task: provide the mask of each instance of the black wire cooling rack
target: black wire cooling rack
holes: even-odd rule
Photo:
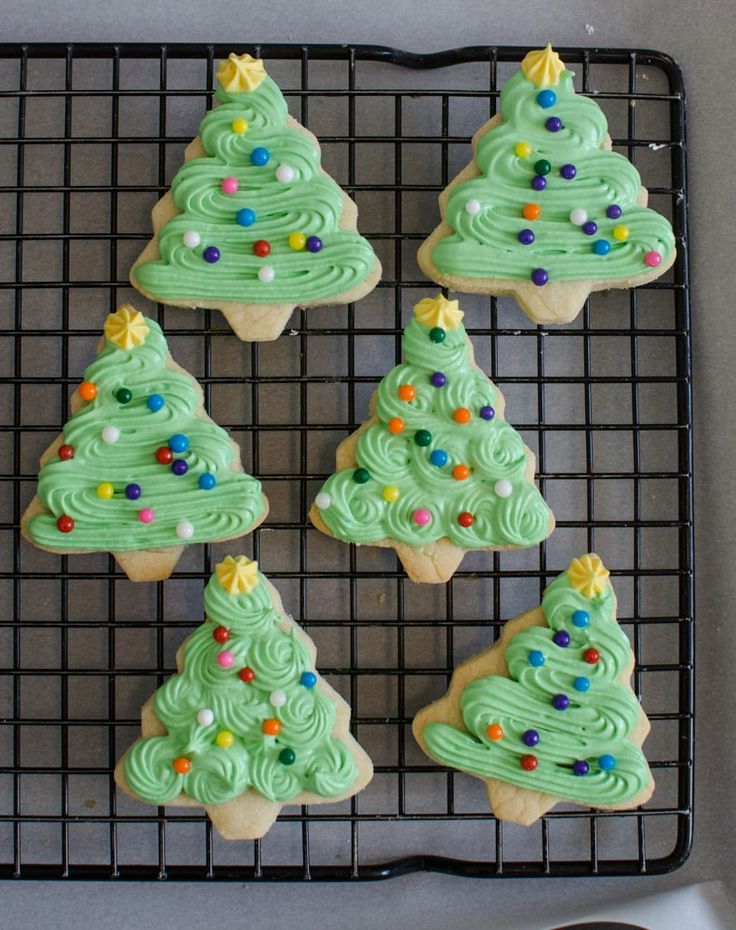
[[[690,851],[692,815],[693,635],[691,393],[683,82],[677,64],[657,51],[561,49],[581,92],[595,94],[608,117],[614,144],[638,165],[655,207],[672,217],[680,255],[670,275],[639,290],[595,294],[573,325],[547,329],[530,325],[511,300],[465,297],[462,302],[478,360],[507,395],[507,416],[537,453],[539,482],[559,521],[551,540],[534,551],[469,555],[450,584],[437,587],[408,583],[391,551],[347,547],[314,531],[305,517],[313,494],[334,465],[334,446],[366,416],[368,396],[399,353],[401,327],[416,300],[434,291],[416,267],[415,249],[437,218],[436,194],[470,158],[469,137],[497,106],[498,89],[527,49],[480,46],[421,56],[379,47],[272,45],[239,49],[262,55],[287,95],[292,113],[320,136],[326,167],[360,204],[362,231],[372,238],[386,276],[378,290],[355,306],[297,313],[278,342],[242,345],[217,313],[152,307],[127,287],[128,268],[150,234],[149,210],[167,187],[210,101],[216,62],[232,49],[202,45],[5,45],[0,46],[0,332],[2,415],[0,479],[0,587],[6,607],[0,616],[0,873],[1,877],[127,879],[372,879],[427,868],[474,876],[652,874],[677,868]],[[110,774],[116,760],[137,735],[139,707],[173,670],[175,649],[200,620],[202,583],[225,551],[244,551],[255,555],[317,644],[319,667],[352,704],[354,731],[375,761],[375,781],[353,801],[310,809],[289,808],[262,842],[224,842],[199,811],[151,809],[117,793]],[[412,741],[410,726],[414,711],[444,692],[453,666],[497,637],[502,621],[537,604],[544,586],[573,556],[595,548],[613,571],[623,625],[637,654],[634,686],[653,724],[646,748],[658,785],[652,801],[640,810],[612,815],[561,805],[530,828],[498,823],[489,813],[480,781],[431,765]],[[33,493],[38,457],[67,418],[68,397],[92,357],[106,313],[125,299],[159,317],[176,358],[202,380],[209,411],[239,439],[246,468],[262,478],[273,508],[267,524],[236,547],[191,547],[170,582],[136,586],[125,580],[108,555],[58,557],[37,551],[19,538],[19,517]]]

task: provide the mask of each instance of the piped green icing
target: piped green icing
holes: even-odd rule
[[[357,770],[353,756],[343,740],[332,735],[336,714],[335,702],[323,691],[319,681],[311,688],[301,683],[302,673],[313,671],[309,651],[294,629],[282,627],[285,618],[274,607],[264,577],[258,573],[258,583],[250,593],[230,595],[213,574],[203,594],[208,619],[183,645],[183,668],[155,693],[154,713],[168,733],[139,740],[124,759],[125,780],[136,795],[155,804],[166,804],[182,793],[206,805],[222,803],[252,788],[273,802],[287,802],[306,790],[328,798],[344,794],[356,780]],[[282,728],[276,737],[261,732],[264,720],[278,718]],[[225,750],[216,743],[217,734],[226,729],[235,737],[233,745]],[[172,765],[179,756],[190,759],[190,770],[185,774],[176,773]],[[225,649],[235,657],[231,668],[220,667],[216,657]],[[212,724],[200,725],[196,713],[205,707],[214,713]],[[224,645],[215,640],[212,634],[217,626],[228,628],[230,636]],[[269,700],[274,690],[284,691],[285,703],[276,709]],[[241,680],[237,672],[248,666],[256,674],[249,684]],[[285,747],[294,750],[294,763],[285,765],[279,757]]]
[[[180,167],[170,187],[178,213],[158,233],[159,260],[146,261],[132,270],[134,281],[142,290],[163,300],[265,303],[309,302],[348,292],[367,279],[377,261],[369,242],[356,232],[339,228],[345,197],[336,183],[320,170],[320,153],[310,136],[287,123],[287,104],[280,90],[268,76],[252,92],[226,93],[219,84],[215,93],[218,102],[201,123],[200,136],[207,157],[193,158]],[[288,245],[288,237],[293,231],[320,238],[323,246],[319,252],[296,251]],[[237,224],[236,213],[245,207],[255,211],[256,222],[247,228]],[[255,148],[266,148],[271,157],[265,166],[253,165],[250,156]],[[253,244],[260,239],[270,242],[271,252],[265,259],[253,254]],[[193,229],[201,236],[201,244],[192,250],[183,243],[183,234]],[[275,175],[280,165],[288,165],[296,172],[293,181],[280,182]],[[220,184],[227,177],[236,177],[240,185],[235,195],[222,192]],[[209,245],[220,249],[220,260],[210,265],[201,255]],[[266,265],[274,269],[276,277],[269,283],[261,282],[257,272]],[[246,119],[249,128],[243,133],[233,132],[232,124],[235,119]]]
[[[360,434],[355,454],[357,466],[367,470],[371,478],[363,484],[355,482],[353,466],[333,474],[321,489],[332,501],[319,513],[332,534],[346,542],[371,543],[387,538],[418,546],[446,537],[459,547],[470,549],[497,546],[532,546],[548,536],[551,513],[532,481],[526,480],[527,453],[519,433],[497,415],[487,421],[479,415],[480,408],[496,404],[497,390],[481,371],[468,361],[468,338],[464,326],[446,330],[444,342],[433,343],[427,326],[415,319],[406,328],[402,339],[403,362],[391,370],[378,386],[376,412],[380,420]],[[407,383],[416,389],[415,399],[408,403],[400,399],[398,389]],[[386,425],[394,416],[405,420],[405,430],[399,434],[390,433]],[[452,413],[462,406],[471,411],[470,423],[456,423]],[[444,450],[449,458],[442,468],[430,463],[433,450]],[[418,526],[412,515],[418,509],[430,510],[430,523]],[[432,438],[429,446],[418,446],[414,437],[419,430],[429,430]],[[471,468],[466,480],[455,480],[452,469],[460,463]],[[511,493],[504,498],[495,492],[496,481],[505,480],[511,483]],[[382,493],[388,485],[399,489],[399,500],[387,501]],[[447,376],[444,387],[432,386],[431,375],[439,371]],[[461,526],[457,516],[465,511],[473,514],[472,526]]]
[[[642,183],[637,169],[621,154],[601,149],[607,133],[607,120],[595,100],[574,93],[572,71],[564,72],[554,89],[558,102],[548,109],[537,104],[538,88],[520,71],[505,84],[499,100],[503,121],[478,139],[474,161],[481,174],[452,188],[443,215],[453,232],[439,241],[432,251],[433,262],[442,273],[474,278],[530,280],[532,270],[542,267],[548,272],[550,282],[559,281],[628,278],[653,270],[643,263],[646,252],[659,251],[665,264],[676,245],[670,223],[655,211],[636,205]],[[591,237],[569,220],[572,208],[583,208],[599,228]],[[536,161],[546,159],[552,164],[545,189],[537,193],[531,186]],[[522,217],[522,208],[529,202],[541,206],[541,218],[530,222]],[[630,231],[629,241],[618,241],[611,235],[615,226],[626,225]],[[549,132],[544,125],[550,116],[559,116],[564,126],[559,132]],[[529,142],[534,152],[527,158],[518,157],[514,149],[518,142]],[[530,245],[522,245],[517,238],[521,229],[531,228],[536,240]],[[592,244],[602,238],[610,244],[608,255],[595,254]],[[572,163],[578,172],[571,181],[560,176],[561,167]],[[606,208],[615,204],[623,208],[620,219],[607,218]],[[465,206],[471,199],[480,202],[480,212],[468,213]]]
[[[151,319],[145,320],[149,330],[142,345],[123,350],[108,339],[94,362],[86,369],[84,380],[96,384],[97,396],[82,406],[63,427],[64,443],[73,447],[75,457],[64,461],[53,455],[40,469],[37,495],[46,511],[31,518],[26,528],[31,538],[42,546],[60,550],[103,550],[122,551],[157,548],[236,537],[245,533],[263,516],[265,505],[259,481],[245,473],[230,471],[236,453],[227,433],[213,421],[194,414],[200,400],[195,383],[186,373],[167,367],[168,347],[160,327]],[[181,477],[156,459],[156,450],[177,434],[186,435],[190,444],[187,451],[173,457],[186,460],[188,471]],[[72,516],[75,525],[71,533],[60,532],[55,521],[62,515]],[[116,443],[107,443],[101,438],[105,426],[117,426],[121,435]],[[215,477],[216,486],[207,491],[199,487],[198,480],[205,471]],[[111,499],[101,499],[96,492],[99,485],[112,482],[115,492]],[[164,407],[153,413],[146,402],[153,393],[164,397]],[[125,494],[127,484],[138,484],[143,492],[137,500],[128,499]],[[192,536],[180,539],[176,527],[183,522],[192,523]],[[154,510],[154,521],[145,525],[137,516],[144,507]],[[124,405],[115,397],[120,387],[132,391],[132,399]]]
[[[492,675],[471,681],[461,694],[460,705],[467,732],[437,721],[426,724],[422,736],[431,755],[441,763],[484,778],[494,779],[591,806],[624,803],[640,795],[652,778],[640,747],[628,737],[640,722],[641,710],[633,692],[620,679],[634,662],[628,639],[616,621],[614,592],[607,581],[603,591],[589,599],[573,587],[566,571],[556,578],[546,590],[541,604],[548,625],[532,626],[512,637],[506,648],[505,657],[510,677]],[[587,611],[591,622],[582,630],[571,621],[575,611]],[[522,740],[523,733],[531,728],[539,732],[539,743],[530,749]],[[571,702],[567,710],[556,710],[552,703],[555,694],[567,694]],[[519,762],[527,753],[537,757],[538,768],[526,772]],[[598,648],[601,658],[594,666],[582,659],[586,648]],[[571,637],[567,649],[554,644],[555,632],[565,630]],[[495,741],[486,734],[489,724],[501,724],[503,737]],[[585,760],[589,765],[588,775],[574,775],[573,764]],[[573,682],[580,676],[589,679],[590,689],[584,692],[576,690]],[[599,760],[605,755],[615,758],[615,768],[604,771]],[[532,651],[540,652],[545,660],[542,666],[531,665],[529,658]]]

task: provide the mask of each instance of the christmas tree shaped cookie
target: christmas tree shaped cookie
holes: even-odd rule
[[[402,338],[403,361],[382,380],[370,403],[371,417],[337,449],[337,470],[322,487],[309,514],[315,527],[346,542],[394,547],[412,581],[442,583],[452,576],[467,550],[531,547],[545,539],[555,526],[553,516],[533,483],[535,459],[516,431],[503,418],[504,398],[474,362],[473,349],[463,326],[458,303],[439,295],[419,301]]]
[[[418,260],[423,271],[439,284],[465,292],[514,296],[527,316],[536,323],[565,323],[575,319],[590,291],[637,286],[656,279],[674,263],[676,255],[674,235],[667,219],[647,208],[648,194],[635,167],[622,155],[611,151],[606,118],[594,100],[575,94],[571,73],[550,47],[529,53],[500,94],[500,112],[480,128],[472,140],[474,159],[440,195],[441,223],[419,249]]]
[[[425,752],[440,763],[484,779],[495,816],[527,826],[561,800],[597,808],[630,809],[648,801],[655,786],[641,747],[650,725],[628,683],[635,663],[633,652],[616,619],[616,599],[600,557],[590,553],[576,560],[547,587],[541,606],[508,622],[499,642],[456,668],[447,695],[419,712],[413,723],[414,734]]]
[[[37,493],[21,520],[22,535],[42,549],[61,554],[110,551],[132,581],[161,580],[170,576],[187,543],[221,541],[246,535],[265,518],[269,506],[258,481],[243,472],[238,445],[204,412],[202,392],[196,380],[173,361],[160,326],[125,304],[107,317],[97,359],[86,370],[84,380],[71,397],[72,418],[42,457]]]
[[[134,797],[157,805],[204,806],[215,827],[227,839],[259,838],[269,829],[284,804],[314,804],[339,801],[358,793],[370,780],[373,769],[369,758],[349,733],[349,705],[314,671],[315,649],[311,640],[284,611],[279,594],[253,562],[243,556],[227,557],[216,569],[203,594],[207,621],[184,642],[177,655],[177,674],[166,682],[142,708],[142,735],[118,764],[114,775],[119,786]]]
[[[154,236],[133,267],[129,280],[144,296],[171,305],[220,309],[240,339],[253,341],[276,339],[295,308],[352,302],[370,292],[380,279],[381,267],[369,243],[357,233],[357,206],[321,168],[319,144],[315,137],[288,114],[287,102],[259,59],[231,54],[217,72],[216,106],[204,117],[198,137],[186,148],[185,162],[172,181],[171,189],[153,209]]]

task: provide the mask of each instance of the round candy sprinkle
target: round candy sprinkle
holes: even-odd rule
[[[321,251],[323,247],[323,242],[319,237],[315,236],[309,236],[306,241],[306,249],[311,253],[315,254]]]
[[[160,394],[154,393],[147,398],[146,404],[149,410],[153,412],[157,412],[163,408],[165,404],[164,397]]]
[[[531,187],[536,191],[541,191],[547,188],[547,182],[546,178],[540,175],[535,175],[532,179],[531,183]]]
[[[606,255],[610,252],[611,248],[610,243],[606,240],[601,239],[596,241],[593,245],[593,249],[594,253],[601,256]]]
[[[501,479],[494,484],[494,491],[497,496],[504,498],[508,497],[512,494],[513,488],[511,482],[507,479]]]
[[[465,528],[468,528],[472,526],[474,522],[473,514],[467,511],[465,511],[458,514],[457,521],[459,525]]]
[[[605,754],[600,757],[598,761],[600,768],[604,771],[610,771],[616,768],[616,761],[615,757],[609,754]]]
[[[439,327],[434,327],[429,331],[429,336],[432,342],[439,344],[445,341],[446,337],[446,332],[443,328]]]
[[[595,235],[598,230],[597,224],[593,221],[589,220],[582,225],[582,230],[584,234],[590,236]]]
[[[213,631],[213,636],[214,640],[221,644],[223,644],[229,640],[230,636],[230,632],[228,628],[219,624]]]
[[[538,761],[536,757],[532,754],[527,754],[522,756],[520,762],[521,768],[527,771],[534,771],[538,765]]]
[[[468,214],[473,215],[478,214],[481,209],[481,205],[478,200],[473,198],[468,200],[465,204],[465,210]]]
[[[255,223],[256,219],[255,211],[248,207],[238,210],[235,217],[238,224],[243,227],[250,227]]]
[[[251,683],[255,677],[255,673],[253,669],[247,666],[239,670],[238,676],[242,682],[247,683]]]
[[[201,235],[195,230],[186,230],[182,236],[182,241],[185,247],[192,249],[198,247],[201,243]]]
[[[622,208],[616,204],[612,204],[607,208],[606,213],[607,217],[611,219],[617,219],[621,217],[622,213]]]
[[[177,459],[172,462],[171,469],[174,474],[178,476],[182,476],[186,474],[188,470],[188,465],[186,461],[182,459]]]
[[[453,468],[452,474],[454,479],[460,481],[466,480],[470,476],[470,471],[469,467],[463,464],[459,464]]]
[[[466,424],[470,422],[471,418],[471,413],[469,409],[465,407],[457,407],[453,413],[453,418],[457,423],[462,424]]]
[[[266,257],[270,254],[271,248],[270,243],[266,240],[257,240],[253,245],[253,253],[259,257]]]
[[[575,678],[573,683],[576,691],[583,692],[587,692],[590,688],[590,679],[584,676],[580,676]]]
[[[572,224],[578,226],[582,226],[588,220],[588,213],[582,208],[578,207],[572,209],[569,215],[569,219]]]
[[[63,533],[69,533],[73,531],[75,524],[74,520],[71,516],[63,515],[57,519],[56,524],[58,530]]]
[[[583,656],[583,660],[587,663],[592,665],[596,664],[600,659],[600,651],[592,646],[584,651]]]
[[[282,707],[286,703],[287,699],[285,692],[281,689],[277,689],[272,692],[269,697],[269,700],[272,706],[276,708]]]
[[[448,455],[446,451],[441,449],[435,449],[430,455],[430,460],[431,464],[437,467],[444,467],[448,461]]]
[[[528,245],[532,244],[535,240],[535,235],[531,229],[524,228],[519,232],[517,237],[519,242],[524,245]]]
[[[545,658],[543,653],[539,650],[530,650],[528,657],[529,664],[535,667],[540,667],[545,664]]]
[[[276,178],[279,182],[286,183],[293,181],[296,175],[294,168],[286,164],[282,164],[277,169],[276,174]]]
[[[566,648],[569,646],[571,639],[570,634],[565,630],[560,630],[554,634],[553,638],[553,642],[558,646],[562,648]]]
[[[220,250],[215,246],[210,246],[205,248],[202,254],[204,261],[208,263],[213,264],[219,261],[220,257]]]
[[[579,760],[574,763],[573,767],[573,771],[574,775],[579,776],[584,776],[588,774],[589,770],[589,765],[587,761],[583,760]]]
[[[264,166],[270,161],[270,152],[264,147],[259,146],[253,149],[250,156],[251,163],[256,166]]]
[[[292,232],[288,237],[288,243],[291,249],[296,251],[300,251],[305,249],[307,238],[302,232]]]
[[[644,257],[644,262],[647,266],[652,268],[657,267],[661,264],[662,260],[662,255],[658,251],[652,250],[646,253]]]
[[[173,459],[173,452],[167,447],[160,447],[155,454],[157,461],[162,464],[170,464]]]
[[[566,710],[569,706],[569,697],[561,692],[553,697],[552,704],[555,709],[562,711]]]
[[[129,389],[125,388],[121,388],[116,392],[115,397],[119,403],[124,405],[129,403],[132,399],[132,393]]]
[[[300,680],[300,684],[306,688],[309,689],[313,688],[317,682],[317,676],[314,672],[310,671],[306,671],[301,674]]]
[[[168,444],[170,450],[175,453],[180,454],[188,450],[190,444],[188,437],[183,434],[175,434],[170,437]]]
[[[354,482],[359,484],[363,484],[370,480],[370,474],[368,470],[362,467],[359,467],[354,470],[353,477]]]
[[[429,446],[432,440],[432,435],[427,429],[421,429],[416,431],[414,438],[416,444],[421,447]]]
[[[586,628],[590,623],[590,616],[587,611],[581,610],[575,610],[572,615],[572,624],[579,628]]]
[[[539,742],[540,738],[539,732],[533,729],[530,729],[525,731],[522,735],[522,742],[526,745],[530,747],[536,746]]]
[[[142,508],[138,513],[138,517],[139,521],[147,525],[152,523],[155,518],[155,512],[150,508]]]
[[[275,736],[278,735],[281,729],[281,724],[279,720],[274,718],[269,718],[264,720],[262,726],[262,732],[267,735]]]
[[[389,503],[393,503],[400,498],[400,493],[399,488],[393,485],[390,485],[383,488],[382,495],[385,501]]]
[[[539,92],[537,96],[537,102],[540,107],[546,109],[555,105],[557,101],[557,97],[554,91],[550,89],[544,89]]]
[[[91,401],[97,396],[97,386],[92,382],[86,381],[81,383],[78,389],[79,396],[86,401]]]
[[[534,168],[535,172],[539,175],[546,175],[550,173],[552,167],[550,162],[546,159],[540,159],[535,163]]]
[[[398,395],[401,400],[406,402],[410,402],[414,400],[416,395],[416,390],[414,386],[409,384],[404,384],[399,387],[398,391]]]
[[[71,445],[67,444],[62,444],[58,450],[58,458],[64,461],[72,459],[74,456],[74,449]]]
[[[102,432],[102,439],[105,443],[112,444],[116,443],[120,438],[120,431],[116,426],[109,425],[104,428]]]
[[[139,484],[133,483],[129,483],[125,488],[124,492],[127,499],[132,500],[138,500],[141,496],[142,490]]]
[[[502,726],[496,723],[488,725],[486,732],[488,737],[493,741],[497,741],[503,738],[504,734]]]
[[[532,282],[536,285],[541,287],[547,284],[549,279],[549,274],[545,268],[538,268],[533,270],[531,277]]]
[[[420,526],[426,526],[431,520],[431,513],[427,509],[421,508],[413,511],[412,517],[415,523]]]
[[[194,528],[192,522],[184,520],[178,523],[176,527],[176,536],[182,539],[190,539],[194,534]]]
[[[628,227],[624,225],[618,225],[613,228],[612,234],[615,239],[619,241],[625,241],[629,239],[630,231]]]
[[[102,482],[96,489],[96,493],[98,497],[104,500],[107,500],[113,497],[114,493],[114,487],[112,483],[108,482]]]
[[[221,668],[226,669],[232,668],[235,658],[232,652],[228,650],[224,650],[217,655],[217,663]]]
[[[555,133],[561,130],[563,126],[561,119],[558,117],[549,117],[545,123],[545,128],[549,131]]]
[[[527,158],[531,155],[533,150],[531,145],[526,142],[520,142],[516,144],[514,151],[516,155],[521,158]]]
[[[235,738],[232,732],[224,729],[217,734],[215,741],[218,746],[223,749],[230,749],[234,744]]]
[[[541,209],[538,204],[528,203],[522,208],[522,216],[529,221],[536,221],[541,215]]]
[[[431,376],[430,380],[432,385],[437,388],[441,388],[445,385],[447,380],[445,374],[442,372],[434,372]]]
[[[571,180],[575,178],[577,171],[575,165],[571,164],[566,164],[561,167],[560,172],[560,176],[567,180]]]
[[[173,769],[177,774],[184,775],[188,773],[191,769],[191,762],[186,756],[180,756],[175,759],[172,764]]]
[[[398,434],[402,432],[405,428],[405,423],[403,419],[399,417],[394,417],[389,420],[387,426],[388,431],[393,434]]]
[[[272,283],[276,276],[274,267],[268,266],[264,266],[259,269],[258,273],[258,277],[261,282],[267,284]]]
[[[202,726],[210,726],[214,721],[214,714],[212,710],[208,708],[202,708],[197,713],[197,722]]]
[[[482,419],[490,421],[494,418],[495,414],[495,409],[489,405],[485,405],[481,407],[479,413]]]
[[[296,760],[296,754],[294,750],[290,748],[283,748],[279,754],[279,760],[282,764],[287,765],[292,765]]]
[[[248,122],[243,118],[237,118],[231,122],[231,128],[234,134],[244,134],[248,129]]]
[[[228,176],[221,181],[221,190],[227,194],[233,194],[238,191],[239,185],[238,179],[232,176]]]
[[[323,510],[329,508],[332,502],[331,496],[327,492],[321,491],[316,495],[315,500],[315,504],[319,510]]]

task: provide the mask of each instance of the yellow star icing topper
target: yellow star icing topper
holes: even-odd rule
[[[149,328],[143,314],[125,303],[114,313],[109,314],[104,325],[104,332],[107,340],[122,349],[128,350],[143,344],[149,332]]]
[[[568,578],[572,587],[588,598],[601,593],[608,584],[609,573],[598,556],[594,554],[588,554],[572,560],[567,570]]]
[[[230,93],[249,92],[255,90],[266,77],[266,71],[262,60],[253,58],[248,53],[238,56],[234,53],[230,53],[227,60],[222,61],[216,76],[224,91]]]
[[[250,594],[259,582],[258,575],[258,563],[241,555],[234,558],[230,556],[226,556],[223,561],[216,565],[216,573],[220,584],[230,595],[245,594]]]
[[[458,300],[447,300],[441,293],[434,297],[421,300],[414,308],[414,315],[416,320],[430,328],[439,327],[443,329],[455,329],[459,327],[464,315],[459,309]]]
[[[520,66],[528,80],[540,88],[545,88],[558,85],[560,76],[566,69],[557,52],[553,51],[552,47],[549,42],[545,49],[532,51],[525,56]]]

